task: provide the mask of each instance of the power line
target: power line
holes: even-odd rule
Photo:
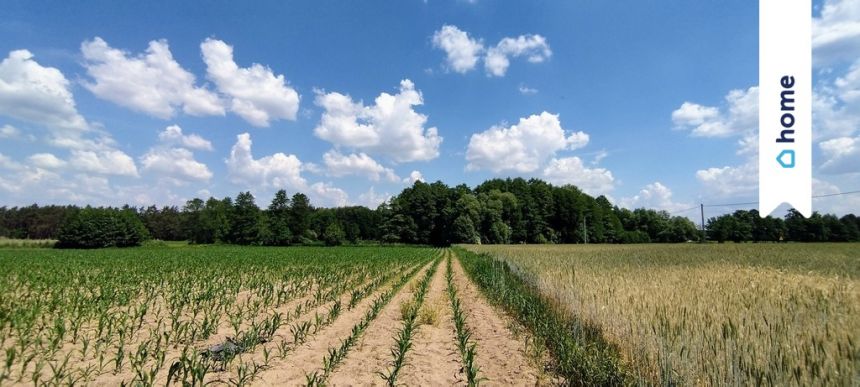
[[[752,205],[757,204],[760,202],[757,201],[753,202],[734,203],[716,204],[705,204],[704,207],[728,207],[737,206]]]
[[[758,200],[753,202],[726,203],[724,204],[701,204],[698,206],[674,212],[673,214],[682,213],[697,208],[700,210],[701,220],[702,244],[707,239],[706,234],[706,230],[704,220],[704,208],[707,207],[711,208],[716,207],[730,207],[754,205],[759,204]],[[843,195],[856,194],[860,193],[860,190],[854,190],[852,191],[848,191],[829,194],[817,195],[810,196],[814,198],[833,197]]]
[[[704,204],[704,207],[728,207],[737,206],[752,205],[759,204],[758,200],[751,202],[732,203],[718,204]],[[853,190],[855,191],[850,191],[828,194],[818,195],[814,195],[810,197],[814,198],[818,198],[838,196],[843,195],[856,194],[860,193],[860,190]]]
[[[670,214],[678,214],[686,212],[692,210],[697,209],[701,206],[698,205],[693,207],[692,207],[681,210],[678,210],[670,212]]]
[[[843,195],[860,193],[860,190],[856,190],[854,191],[849,191],[837,193],[820,195],[812,196],[812,198],[816,198],[827,197]]]
[[[673,215],[680,214],[697,209],[702,210],[703,208],[724,207],[733,207],[753,205],[759,204],[759,201],[753,201],[749,202],[726,203],[718,204],[702,204],[687,208],[679,210],[672,211],[667,213]],[[860,190],[856,190],[852,191],[848,191],[830,194],[816,195],[812,196],[812,198],[819,198],[853,194],[860,194]]]

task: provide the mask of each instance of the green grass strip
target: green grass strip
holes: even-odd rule
[[[577,319],[575,316],[565,314],[558,310],[549,299],[541,295],[535,286],[526,282],[513,271],[506,262],[485,254],[478,255],[460,248],[454,248],[466,272],[492,303],[502,307],[531,332],[537,339],[542,340],[554,359],[555,372],[564,379],[564,383],[571,386],[600,385],[621,385],[632,384],[633,380],[625,371],[616,346],[606,341],[600,328]]]

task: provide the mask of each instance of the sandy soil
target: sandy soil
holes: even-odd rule
[[[366,330],[356,345],[350,352],[342,363],[329,378],[328,383],[334,386],[347,386],[354,385],[368,386],[373,385],[380,386],[386,384],[378,373],[385,370],[392,358],[390,349],[393,344],[393,335],[402,325],[400,310],[400,304],[407,301],[413,297],[412,289],[419,283],[425,272],[431,267],[428,265],[397,293],[382,310],[374,321],[370,323]]]
[[[380,386],[386,384],[379,374],[387,370],[392,359],[391,348],[394,343],[394,335],[402,326],[400,305],[413,297],[413,288],[411,283],[402,289],[383,310],[375,321],[371,323],[356,348],[349,354],[344,362],[329,379],[330,385],[343,386]],[[448,361],[444,359],[445,354],[438,355],[438,347],[454,343],[443,335],[440,337],[432,332],[442,328],[422,325],[415,332],[412,349],[406,355],[407,366],[402,369],[398,380],[406,385],[450,385],[456,380],[453,376],[457,369],[457,358],[453,357]],[[444,271],[440,263],[436,270],[425,300],[433,300],[433,285],[439,279],[445,280],[440,275]],[[423,380],[416,379],[412,370],[428,373]],[[442,369],[429,369],[425,365],[429,362],[438,362]],[[440,340],[440,343],[434,343],[432,347],[427,345],[430,340]],[[421,276],[417,276],[414,285],[419,282]],[[451,372],[444,371],[449,368]]]
[[[491,306],[465,274],[455,255],[452,263],[455,283],[477,350],[477,360],[483,384],[524,386],[542,384],[541,374],[524,353],[524,344],[508,330],[509,319]],[[465,375],[462,371],[462,361],[457,347],[450,303],[447,292],[446,265],[443,258],[439,263],[428,290],[423,308],[431,308],[437,311],[436,323],[419,325],[413,338],[413,345],[406,357],[406,365],[399,374],[398,384],[413,386],[436,386],[465,385]],[[293,348],[285,358],[279,358],[277,347],[279,342],[292,342],[289,323],[276,331],[272,342],[260,344],[251,352],[242,355],[243,362],[264,363],[263,348],[269,352],[269,367],[260,372],[252,382],[253,385],[305,385],[307,373],[322,372],[323,359],[329,348],[338,347],[380,294],[389,289],[400,276],[397,275],[367,296],[351,310],[346,309],[350,296],[349,291],[338,296],[345,308],[337,319],[314,334],[309,334],[306,343]],[[387,370],[392,359],[391,348],[394,343],[394,335],[402,326],[400,305],[413,297],[413,291],[433,263],[428,263],[417,272],[404,287],[399,290],[370,325],[344,360],[329,377],[326,384],[337,386],[385,385],[379,373]],[[113,375],[112,364],[105,366],[106,372],[89,381],[89,385],[118,385],[120,381],[130,381],[133,377],[127,360],[121,373]],[[193,346],[201,349],[224,340],[232,331],[225,316],[220,322],[214,335],[198,342]],[[307,289],[273,310],[285,313],[312,299],[314,289]],[[164,386],[168,367],[179,355],[181,348],[172,348],[167,351],[165,365],[156,377],[155,384]],[[326,314],[334,302],[326,302],[301,312],[303,314],[290,323],[312,320],[315,313]],[[225,372],[210,372],[206,377],[207,381],[225,381],[235,377],[235,367]],[[237,295],[238,302],[248,302],[254,297],[246,291]],[[144,326],[153,323],[144,320]]]
[[[413,340],[413,347],[407,354],[407,363],[401,371],[398,381],[409,386],[440,386],[465,385],[465,375],[461,373],[461,360],[456,345],[455,328],[453,324],[450,301],[446,292],[447,282],[445,277],[446,263],[443,259],[431,281],[424,303],[424,308],[433,308],[438,311],[437,322],[435,326],[426,324],[420,326],[417,331]]]
[[[113,358],[116,352],[115,345],[109,345],[105,353],[105,366],[101,373],[95,371],[86,384],[98,386],[112,386],[119,385],[122,381],[129,382],[134,378],[135,374],[129,365],[128,353],[121,371],[115,374],[113,370]],[[149,329],[157,328],[156,319],[166,314],[166,301],[158,296],[151,304],[148,312],[143,321],[140,329],[126,342],[125,351],[131,351],[136,349],[137,345],[149,339]],[[89,357],[85,359],[80,358],[80,343],[65,342],[55,356],[55,362],[61,363],[66,356],[70,356],[69,366],[72,370],[98,366],[98,361]],[[193,346],[204,348],[209,345],[222,341],[223,332],[232,331],[226,317],[222,317],[213,335],[205,339],[198,339]],[[294,297],[270,312],[282,312],[291,311],[294,306],[310,298],[316,289],[316,283],[312,287]],[[171,346],[167,350],[165,356],[167,366],[162,369],[158,377],[159,383],[163,385],[167,375],[167,367],[181,355],[182,346],[175,347]],[[86,322],[81,329],[81,337],[96,338],[96,322]],[[249,290],[243,290],[236,294],[237,304],[249,302],[254,296]],[[40,374],[43,382],[51,378],[51,370],[49,366],[45,366]],[[191,315],[183,315],[182,320],[192,319]],[[31,372],[35,368],[32,362],[27,369]],[[95,349],[90,349],[88,356],[93,353]],[[24,384],[28,379],[20,381]],[[242,325],[244,329],[247,322]]]
[[[324,328],[302,345],[292,351],[286,358],[273,361],[271,368],[261,373],[252,383],[256,385],[302,385],[306,383],[306,375],[322,369],[323,359],[329,348],[339,346],[342,339],[348,337],[352,328],[364,315],[374,300],[384,291],[390,288],[391,284],[386,284],[364,299],[352,310],[346,310],[330,325]],[[427,263],[409,282],[416,282],[431,265]],[[409,288],[412,283],[407,283],[405,287],[395,296],[386,308],[391,306],[403,292]],[[355,347],[348,357],[354,354]]]
[[[229,324],[229,320],[224,317],[213,335],[206,339],[195,342],[193,346],[199,350],[203,350],[213,345],[224,342],[226,338],[232,336],[233,329]],[[313,295],[317,288],[316,283],[296,298],[288,301],[276,308],[261,312],[260,316],[279,312],[286,314],[292,312],[296,306],[312,301]],[[129,367],[125,367],[122,372],[115,375],[112,371],[99,375],[91,383],[92,385],[103,386],[113,386],[118,385],[123,381],[128,382],[134,378],[134,373]],[[156,385],[165,385],[170,364],[178,360],[182,352],[182,347],[175,348],[171,347],[165,355],[165,365],[158,374],[156,378]],[[315,309],[311,309],[303,313],[296,321],[306,320],[308,316],[312,316],[314,311],[319,311],[330,306],[333,302],[328,302]],[[207,380],[215,380],[230,375],[224,371],[220,373],[214,372],[207,375]],[[289,324],[285,324],[275,334],[275,339],[289,334]],[[252,298],[252,294],[246,290],[239,293],[238,299],[243,299],[245,303]],[[250,321],[244,321],[240,329],[245,330],[250,326]]]
[[[326,313],[334,302],[325,302],[320,305],[303,311],[301,315],[294,319],[288,319],[288,323],[280,327],[275,333],[271,342],[258,345],[254,352],[240,355],[246,360],[263,364],[263,347],[268,348],[271,358],[277,354],[276,343],[290,336],[289,329],[292,323],[311,319],[315,312]],[[286,301],[278,307],[261,311],[255,318],[262,318],[278,312],[288,315],[299,305],[307,305],[313,302],[314,295],[319,285],[315,283],[305,289],[292,299]],[[98,386],[110,386],[119,385],[121,381],[130,382],[135,375],[127,360],[123,370],[115,375],[112,371],[112,364],[105,368],[105,372],[95,376],[88,384]],[[201,351],[213,345],[224,342],[226,338],[233,336],[233,329],[226,316],[222,316],[221,320],[214,334],[208,338],[195,341],[192,346]],[[166,352],[164,365],[156,376],[155,385],[162,385],[166,384],[168,371],[171,364],[178,360],[182,352],[183,346],[171,347]],[[229,368],[228,370],[221,372],[210,371],[206,377],[207,381],[227,380],[234,376]],[[247,290],[242,290],[237,295],[237,306],[250,301],[256,296]],[[149,335],[142,330],[136,339],[126,346],[126,350],[132,350]],[[350,296],[348,291],[339,294],[339,298],[344,305],[348,302]],[[240,330],[248,330],[252,319],[246,319],[241,325]],[[152,317],[148,315],[144,325],[153,324]],[[93,360],[84,360],[83,365],[98,364]],[[363,286],[371,280],[362,280],[357,286]],[[350,277],[347,281],[356,281],[358,277]],[[111,358],[116,351],[109,351]],[[322,289],[329,290],[330,286]]]
[[[487,378],[480,384],[492,386],[531,386],[540,384],[539,372],[531,365],[523,352],[524,348],[524,343],[517,340],[507,327],[506,317],[497,312],[479,292],[475,285],[467,277],[456,255],[452,263],[455,284],[457,288],[462,307],[466,315],[467,326],[471,329],[476,344],[477,356],[476,361],[480,369],[479,377]]]

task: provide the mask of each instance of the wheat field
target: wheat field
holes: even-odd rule
[[[858,385],[860,379],[860,244],[745,244],[707,245],[687,244],[683,245],[629,245],[463,246],[472,251],[486,253],[505,261],[571,317],[598,326],[609,341],[618,345],[624,363],[630,373],[639,381],[664,384],[723,385],[769,384],[774,385]]]

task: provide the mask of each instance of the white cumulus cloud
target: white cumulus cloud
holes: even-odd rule
[[[28,158],[31,164],[37,167],[47,169],[58,169],[66,166],[67,162],[58,158],[54,154],[48,153],[38,153],[32,155]]]
[[[839,98],[847,104],[857,107],[860,103],[860,59],[859,59],[853,63],[853,64],[847,73],[834,80],[835,91]]]
[[[25,168],[25,166],[15,161],[10,157],[0,153],[0,168],[10,170],[19,170]]]
[[[594,196],[607,194],[613,190],[615,182],[612,172],[604,168],[587,168],[579,157],[567,157],[558,159],[554,158],[549,163],[543,170],[543,177],[552,184],[559,185],[565,185],[569,184],[574,185],[590,195]]]
[[[746,90],[732,90],[725,96],[726,104],[725,110],[715,107],[711,107],[685,101],[679,108],[672,112],[672,119],[677,128],[681,130],[690,130],[692,136],[701,137],[726,137],[758,130],[758,87],[754,86]]]
[[[511,58],[524,57],[531,63],[541,63],[552,57],[552,51],[545,37],[537,34],[527,34],[514,37],[504,37],[494,46],[485,49],[482,39],[472,37],[466,32],[453,25],[446,25],[434,32],[432,39],[433,47],[444,51],[446,55],[445,67],[459,73],[465,73],[474,69],[479,61],[483,60],[486,73],[490,76],[503,77],[510,65]],[[526,88],[524,92],[522,87],[520,88],[524,95],[536,90]]]
[[[251,148],[252,144],[250,133],[237,134],[237,141],[232,148],[229,157],[226,162],[231,181],[238,184],[259,185],[265,187],[303,189],[307,186],[305,179],[301,176],[302,162],[294,155],[287,155],[281,152],[258,159],[254,159]]]
[[[183,68],[173,57],[166,40],[151,40],[145,53],[134,55],[119,49],[110,47],[103,39],[97,37],[81,44],[81,51],[85,60],[84,65],[88,74],[94,80],[84,82],[84,86],[99,97],[125,107],[163,119],[172,118],[180,107],[184,113],[196,116],[225,115],[225,110],[216,94],[204,87],[195,87],[195,76]]]
[[[392,196],[391,194],[387,193],[380,194],[376,192],[374,187],[372,185],[368,191],[359,195],[358,200],[358,204],[363,205],[369,208],[373,209],[377,207],[384,202],[388,201]]]
[[[648,184],[644,187],[635,195],[631,197],[625,197],[620,200],[620,206],[630,209],[641,208],[647,208],[663,210],[671,212],[692,207],[690,203],[685,203],[675,202],[672,197],[672,192],[669,188],[658,181],[653,183]]]
[[[484,61],[486,70],[488,74],[499,77],[504,76],[510,64],[510,58],[525,56],[530,63],[541,63],[551,56],[552,52],[545,38],[540,35],[531,34],[527,35],[521,35],[515,38],[505,37],[494,47],[488,49]]]
[[[383,92],[375,100],[373,105],[366,106],[361,102],[354,102],[350,96],[334,92],[330,93],[317,92],[316,104],[324,109],[320,122],[314,130],[316,136],[335,145],[363,151],[373,155],[382,156],[396,162],[426,161],[436,158],[439,154],[439,147],[443,139],[438,133],[437,127],[424,128],[428,117],[417,112],[412,108],[423,104],[423,97],[410,80],[401,80],[399,93],[393,95]]]
[[[197,134],[192,134],[184,135],[182,129],[177,125],[170,125],[163,132],[159,133],[159,139],[163,142],[167,144],[181,145],[187,148],[199,150],[212,150],[213,148],[211,142]]]
[[[89,126],[85,119],[77,112],[74,99],[69,87],[69,82],[57,68],[42,66],[33,59],[33,54],[27,50],[16,50],[10,52],[7,58],[0,62],[0,114],[19,120],[37,124],[58,132],[66,131],[81,132],[88,130]]]
[[[319,203],[328,207],[340,207],[350,205],[349,196],[344,190],[327,183],[318,182],[313,184],[309,188],[309,195],[315,203]]]
[[[0,127],[0,138],[14,139],[20,137],[21,131],[15,127],[7,124]]]
[[[452,25],[444,25],[441,29],[435,32],[432,38],[433,46],[446,52],[446,61],[448,68],[459,73],[464,73],[475,68],[478,61],[484,49],[483,45],[481,41],[470,37],[467,32],[461,30],[457,27]]]
[[[821,165],[820,170],[825,173],[831,174],[860,173],[860,137],[840,137],[818,143],[819,147],[825,160]]]
[[[715,107],[709,107],[689,102],[684,102],[679,109],[672,112],[672,119],[675,124],[679,126],[700,126],[706,122],[714,119],[719,116],[719,109]]]
[[[396,182],[400,180],[393,170],[383,166],[366,154],[362,153],[345,155],[335,150],[326,152],[323,156],[323,161],[327,169],[327,174],[336,177],[340,177],[352,175],[359,176],[363,176],[373,181],[378,181],[383,178],[389,181]]]
[[[753,195],[757,192],[758,186],[758,160],[755,158],[751,158],[746,162],[737,166],[731,166],[715,167],[699,170],[695,173],[696,178],[703,186],[706,192],[711,195],[717,197],[732,197]]]
[[[123,152],[115,149],[91,150],[82,150],[72,149],[70,155],[69,164],[76,169],[85,172],[96,173],[106,175],[130,176],[137,177],[138,173],[136,166],[132,158]]]
[[[201,45],[201,49],[207,68],[207,77],[217,85],[219,91],[228,96],[230,109],[254,126],[263,127],[269,126],[271,121],[280,119],[295,120],[298,112],[300,97],[296,90],[288,85],[283,75],[275,75],[271,69],[266,66],[255,63],[248,67],[243,68],[238,66],[233,57],[233,47],[222,41],[208,38]]]
[[[206,165],[194,159],[194,155],[190,150],[183,148],[159,147],[154,147],[142,156],[140,160],[143,170],[159,174],[159,177],[171,177],[175,178],[179,181],[191,180],[206,181],[212,177],[212,173]]]
[[[133,159],[123,152],[115,148],[114,140],[106,133],[92,126],[77,112],[73,95],[70,89],[70,83],[58,69],[41,65],[34,60],[32,53],[26,50],[16,50],[0,63],[0,114],[41,126],[48,130],[51,135],[48,141],[50,145],[71,150],[68,163],[72,168],[84,172],[109,175],[138,176]],[[17,131],[11,127],[4,129],[5,133],[13,134]],[[96,139],[87,137],[96,133]]]
[[[548,159],[554,156],[556,152],[567,149],[571,150],[583,147],[589,142],[589,136],[583,132],[576,132],[566,135],[566,131],[562,128],[557,114],[553,114],[545,112],[524,118],[520,118],[519,123],[509,127],[499,126],[494,126],[483,132],[476,133],[471,136],[466,153],[467,165],[467,170],[489,170],[497,173],[505,171],[524,173],[536,171]]]
[[[417,181],[425,182],[425,179],[420,171],[414,170],[409,174],[410,175],[403,179],[403,182],[408,184],[411,185],[415,183]]]
[[[18,162],[5,155],[0,152],[0,169],[5,170],[0,176],[0,191],[15,194],[23,194],[28,202],[32,202],[34,194],[42,192],[32,190],[47,181],[55,181],[59,180],[59,174],[37,166],[26,165]]]
[[[822,66],[832,64],[842,60],[854,60],[860,56],[860,0],[825,0],[819,17],[813,18],[812,23],[812,42],[814,54],[813,59],[816,65]]]

